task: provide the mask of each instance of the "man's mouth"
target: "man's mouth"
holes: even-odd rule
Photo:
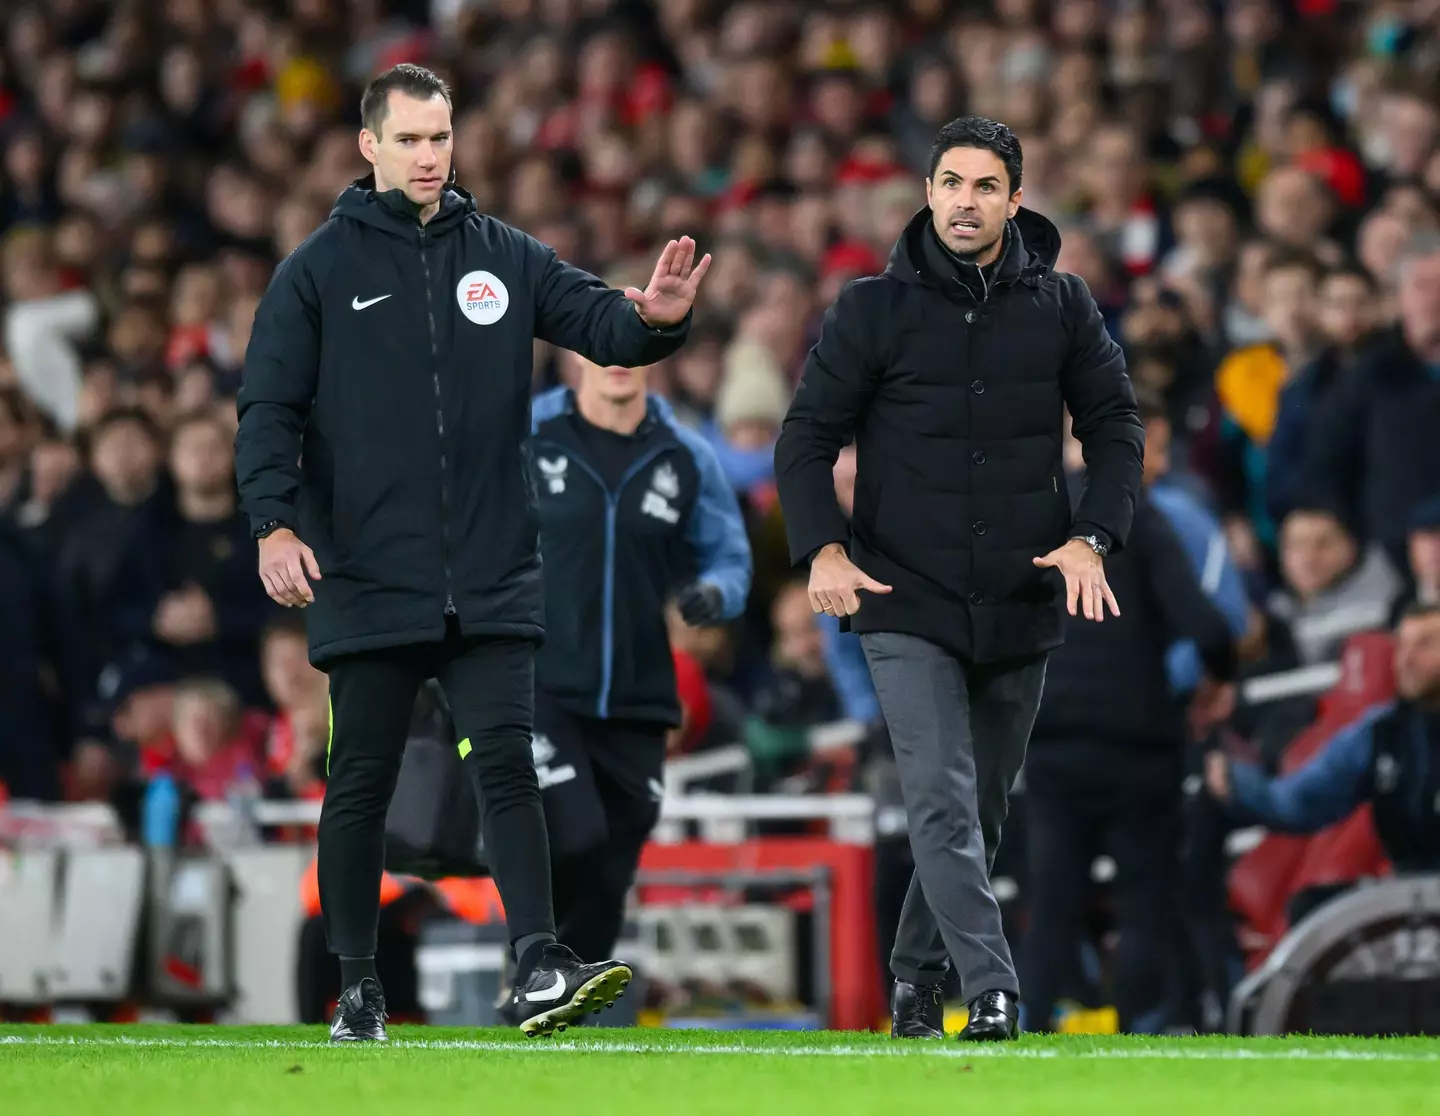
[[[975,232],[981,228],[981,224],[978,220],[970,218],[953,218],[950,223],[950,227],[955,231],[962,234]]]

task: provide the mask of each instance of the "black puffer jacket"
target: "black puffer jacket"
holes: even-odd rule
[[[441,639],[447,614],[456,616],[464,633],[542,636],[543,608],[536,511],[521,446],[529,434],[533,339],[538,337],[607,365],[637,366],[655,362],[680,347],[689,325],[652,331],[619,292],[559,260],[550,248],[478,210],[464,190],[447,189],[439,212],[423,226],[400,191],[378,193],[363,179],[342,193],[329,220],[279,266],[257,312],[240,392],[236,461],[242,504],[254,527],[278,519],[314,549],[322,573],[308,617],[311,657],[317,662],[348,652]]]
[[[994,661],[1049,649],[1062,640],[1060,578],[1035,568],[1032,561],[1076,534],[1104,535],[1118,549],[1129,532],[1141,476],[1144,436],[1121,351],[1106,333],[1099,310],[1081,278],[1052,270],[1061,240],[1050,221],[1022,208],[1008,226],[1005,251],[987,280],[972,266],[970,277],[935,263],[928,207],[916,215],[896,245],[885,274],[848,285],[827,315],[775,450],[778,481],[793,561],[802,562],[830,541],[848,542],[851,557],[864,572],[894,588],[888,595],[865,595],[849,627],[859,632],[894,631],[917,635],[977,661]],[[1062,408],[1068,405],[1086,454],[1090,480],[1073,522],[1062,473]],[[858,465],[853,519],[848,525],[833,494],[832,463],[853,433]]]

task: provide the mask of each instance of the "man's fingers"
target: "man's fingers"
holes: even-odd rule
[[[859,611],[861,604],[856,589],[847,587],[841,592],[841,605],[845,615],[853,615]]]
[[[689,277],[689,282],[692,289],[696,289],[712,263],[712,254],[706,253]]]
[[[285,569],[288,582],[305,603],[313,602],[313,594],[306,580],[302,557],[296,553],[292,553],[287,561]]]
[[[302,552],[304,567],[312,580],[321,580],[322,576],[316,559],[312,549],[305,545]]]
[[[1093,621],[1103,620],[1103,612],[1097,608],[1098,596],[1096,584],[1093,579],[1087,576],[1082,585],[1082,604],[1085,617]]]
[[[668,270],[670,275],[683,278],[688,271],[689,260],[693,260],[694,240],[687,236],[674,243],[675,249],[670,257]]]
[[[270,571],[262,569],[260,575],[269,597],[277,603],[289,608],[289,603],[278,581]]]
[[[678,251],[678,241],[670,240],[660,254],[652,279],[652,283],[670,274],[675,256]]]
[[[1069,615],[1073,617],[1077,615],[1077,602],[1080,591],[1079,581],[1072,575],[1063,571],[1066,584],[1067,608]]]
[[[633,302],[642,306],[648,302],[648,297],[645,291],[632,287],[626,287],[623,292],[625,298]]]
[[[1102,576],[1100,584],[1104,599],[1108,605],[1113,615],[1118,618],[1120,614],[1119,604],[1107,582]]]
[[[888,593],[892,591],[892,587],[886,584],[880,583],[867,575],[863,575],[859,587],[873,593],[882,594]]]
[[[287,565],[282,565],[276,568],[274,575],[281,589],[284,601],[288,605],[294,607],[304,607],[306,603],[303,593],[298,589],[291,571]]]

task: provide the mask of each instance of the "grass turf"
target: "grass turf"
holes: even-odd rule
[[[1018,1044],[973,1048],[955,1043],[898,1043],[873,1034],[590,1029],[549,1040],[525,1040],[514,1031],[394,1027],[390,1046],[331,1047],[322,1028],[133,1026],[29,1027],[0,1025],[0,1111],[9,1116],[103,1113],[108,1116],[220,1113],[315,1116],[333,1106],[351,1116],[418,1105],[426,1116],[448,1113],[623,1113],[627,1115],[727,1113],[874,1113],[918,1111],[913,1105],[1002,1104],[1005,1116],[1102,1114],[1218,1115],[1226,1108],[1244,1114],[1440,1113],[1440,1042],[1430,1040],[1027,1037]]]

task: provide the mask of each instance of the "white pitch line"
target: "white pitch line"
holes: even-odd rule
[[[1199,1048],[1101,1048],[1071,1051],[1048,1047],[985,1045],[937,1045],[791,1046],[769,1047],[734,1044],[698,1045],[666,1043],[542,1041],[521,1043],[489,1040],[399,1039],[390,1041],[389,1048],[472,1051],[527,1054],[585,1053],[789,1057],[918,1057],[971,1059],[977,1057],[1032,1059],[1361,1062],[1440,1063],[1440,1052],[1297,1048],[1293,1049]],[[289,1040],[196,1039],[130,1036],[94,1037],[0,1035],[0,1045],[192,1048],[197,1049],[276,1049],[318,1051],[332,1048],[328,1041],[304,1042]]]

